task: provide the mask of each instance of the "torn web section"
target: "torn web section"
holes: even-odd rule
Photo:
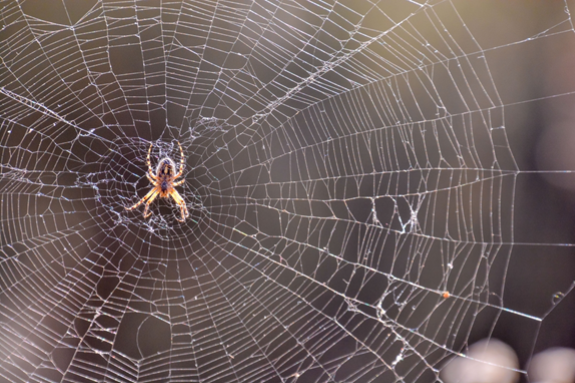
[[[233,190],[237,199],[243,192],[250,203],[230,214],[244,218],[234,229],[246,237],[239,242],[270,258],[277,265],[287,265],[287,270],[277,279],[307,302],[317,302],[323,313],[346,332],[344,338],[350,348],[338,347],[333,353],[347,355],[345,350],[362,349],[336,370],[335,377],[344,377],[361,364],[374,366],[370,373],[397,374],[404,365],[416,377],[432,373],[437,362],[454,353],[466,340],[476,315],[484,308],[492,304],[489,267],[501,250],[506,255],[499,245],[485,246],[486,237],[509,235],[509,231],[484,232],[493,211],[497,211],[501,185],[514,179],[501,171],[481,171],[482,163],[494,163],[494,156],[482,158],[472,151],[464,151],[453,145],[456,135],[454,126],[465,127],[462,115],[447,119],[387,126],[382,116],[378,116],[370,99],[380,99],[387,86],[379,84],[346,94],[320,106],[309,108],[262,140],[262,148],[270,148],[271,159],[242,172],[239,183]],[[482,116],[474,123],[489,135]],[[472,166],[468,170],[459,158],[469,158]],[[453,160],[458,171],[444,165]],[[361,130],[348,129],[351,126],[362,126]],[[449,291],[449,301],[443,297]],[[449,155],[457,151],[461,156]]]
[[[239,176],[238,186],[232,188],[235,200],[245,194],[246,203],[239,208],[229,207],[230,215],[242,218],[234,229],[242,237],[241,244],[295,270],[288,282],[306,278],[316,289],[290,285],[297,295],[308,294],[306,301],[321,300],[322,291],[332,298],[322,311],[336,323],[350,331],[346,339],[374,358],[381,371],[408,372],[412,378],[432,376],[439,361],[458,352],[464,345],[480,313],[485,316],[477,326],[493,321],[501,307],[501,277],[490,273],[495,261],[507,262],[512,239],[511,222],[512,191],[517,170],[505,136],[502,109],[483,56],[468,57],[454,41],[441,52],[423,39],[418,54],[424,59],[415,63],[417,67],[303,110],[295,117],[275,128],[241,154],[257,163],[236,172]],[[393,44],[405,50],[405,37],[413,38],[413,28],[399,29],[397,34],[389,33],[380,47],[387,50],[378,57],[378,44],[366,51],[364,61],[372,65],[375,58],[398,71],[387,58]],[[351,363],[337,370],[336,377],[353,376]],[[372,345],[367,338],[380,330]],[[427,34],[427,39],[446,37]],[[363,330],[358,321],[374,331]],[[438,18],[432,11],[425,16]],[[433,25],[437,32],[445,30]],[[468,41],[472,49],[479,48]]]

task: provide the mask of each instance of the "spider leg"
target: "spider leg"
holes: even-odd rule
[[[130,207],[125,207],[126,210],[132,210],[138,207],[139,206],[151,197],[157,190],[157,188],[155,187],[148,192],[149,193],[137,202],[137,203]]]
[[[148,175],[148,179],[152,179],[157,181],[157,176],[150,172],[145,173]]]
[[[149,212],[149,207],[150,205],[155,199],[159,194],[159,190],[155,189],[153,189],[155,192],[149,199],[146,203],[145,209],[144,212],[144,218],[147,218],[153,213]]]
[[[148,178],[149,180],[150,178],[150,177],[155,180],[157,180],[157,178],[155,174],[153,172],[151,165],[151,159],[150,161],[151,152],[153,145],[153,143],[151,143],[149,149],[147,157],[148,172],[145,174],[149,175]]]
[[[179,181],[173,183],[172,186],[174,187],[182,185],[185,181],[185,179],[183,179]]]
[[[154,176],[147,172],[146,175],[151,184],[156,187],[158,183],[157,181],[157,177]]]
[[[174,189],[170,192],[171,197],[173,198],[176,203],[176,204],[180,206],[181,214],[182,219],[175,218],[180,222],[184,222],[185,220],[189,215],[185,202],[179,193]]]
[[[174,177],[175,180],[183,174],[184,167],[184,163],[185,161],[184,159],[184,155],[183,150],[181,145],[178,140],[178,143],[181,157],[179,170],[177,174]]]

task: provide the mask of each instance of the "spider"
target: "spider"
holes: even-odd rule
[[[175,174],[175,163],[171,158],[167,157],[160,160],[156,169],[156,174],[153,173],[150,158],[152,148],[154,144],[150,144],[147,159],[148,170],[146,175],[153,187],[144,197],[131,207],[125,207],[126,211],[135,209],[145,202],[146,206],[143,214],[145,219],[150,216],[149,207],[158,195],[162,198],[168,198],[171,196],[180,208],[182,219],[175,218],[180,222],[184,222],[189,215],[185,202],[179,193],[175,190],[175,186],[179,186],[185,182],[185,179],[175,182],[173,182],[183,174],[184,166],[184,158],[183,149],[178,141],[181,157],[179,171]]]

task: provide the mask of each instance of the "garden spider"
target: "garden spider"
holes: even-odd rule
[[[180,208],[182,219],[175,218],[180,222],[184,222],[189,215],[184,199],[181,196],[175,189],[176,186],[179,186],[185,182],[185,179],[175,182],[173,182],[183,174],[184,166],[184,158],[183,149],[178,141],[181,157],[179,171],[175,175],[175,163],[171,158],[167,157],[160,160],[156,169],[156,174],[153,173],[150,158],[151,152],[153,145],[151,142],[147,157],[148,170],[146,175],[153,187],[144,197],[131,207],[125,207],[126,210],[134,210],[146,201],[146,206],[144,212],[144,218],[150,217],[149,207],[158,195],[162,198],[168,198],[171,196]]]

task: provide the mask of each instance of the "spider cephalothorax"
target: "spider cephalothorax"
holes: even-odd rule
[[[167,157],[160,160],[157,166],[155,174],[153,173],[150,158],[153,144],[151,144],[148,152],[147,159],[148,170],[145,174],[153,187],[145,196],[132,206],[124,208],[127,210],[133,210],[146,201],[146,206],[144,212],[144,218],[150,217],[149,206],[158,195],[162,198],[167,198],[172,197],[181,210],[181,218],[177,220],[183,223],[189,214],[185,202],[179,193],[174,188],[184,183],[185,179],[175,182],[173,182],[183,174],[184,166],[184,160],[183,149],[178,141],[181,157],[179,170],[176,174],[176,168],[175,163],[171,158]]]

